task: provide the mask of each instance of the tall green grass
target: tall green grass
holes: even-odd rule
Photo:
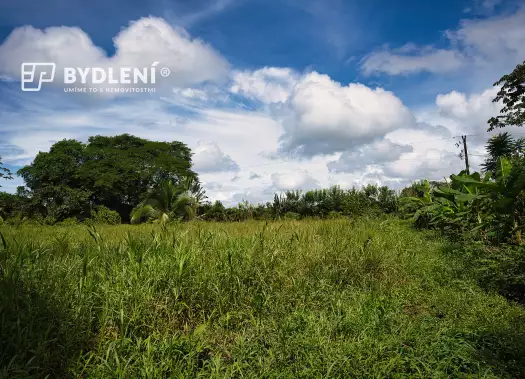
[[[517,377],[525,375],[525,310],[479,288],[467,265],[445,250],[446,242],[432,232],[415,232],[396,218],[354,220],[173,224],[163,227],[159,225],[87,227],[2,227],[0,243],[0,377],[172,378],[207,377],[320,377],[333,378],[364,377],[437,377]]]

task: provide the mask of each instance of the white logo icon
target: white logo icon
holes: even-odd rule
[[[49,63],[22,63],[21,68],[21,87],[22,91],[40,91],[42,83],[47,82],[52,82],[55,74],[56,64],[47,62]],[[36,79],[35,77],[38,73],[39,75]]]

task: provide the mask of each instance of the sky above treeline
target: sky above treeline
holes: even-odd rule
[[[185,142],[193,151],[194,170],[198,172],[210,199],[232,204],[245,200],[256,202],[270,200],[275,191],[322,188],[337,184],[345,188],[373,183],[399,188],[421,178],[439,180],[464,168],[456,144],[460,135],[468,135],[471,164],[476,168],[484,160],[484,143],[491,134],[487,133],[487,120],[498,113],[502,105],[491,102],[498,90],[492,84],[525,60],[525,4],[519,1],[491,0],[446,0],[442,1],[386,0],[353,1],[333,0],[202,0],[104,1],[58,0],[37,2],[29,0],[0,1],[0,155],[5,166],[14,171],[30,162],[39,151],[47,151],[53,143],[68,137],[84,141],[91,135],[131,134],[152,140]],[[64,92],[63,67],[150,68],[154,61],[171,73],[166,77],[157,76],[155,92],[114,92],[103,95],[86,92]],[[57,74],[52,83],[43,83],[41,91],[22,92],[20,66],[25,62],[54,62]],[[22,180],[1,181],[2,190],[14,192]],[[525,136],[525,130],[510,130],[517,136]]]

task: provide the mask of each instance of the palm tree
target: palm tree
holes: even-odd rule
[[[516,142],[508,132],[504,132],[494,136],[489,139],[486,148],[488,155],[485,161],[481,166],[484,172],[491,172],[495,178],[496,173],[496,169],[499,158],[504,157],[511,157],[515,154],[516,150]]]
[[[195,218],[199,204],[206,198],[204,191],[199,182],[192,178],[184,178],[178,185],[169,180],[164,180],[147,194],[146,199],[137,206],[131,213],[131,223],[138,223],[146,219],[151,221],[164,223],[174,218],[179,217],[185,220],[191,220]]]

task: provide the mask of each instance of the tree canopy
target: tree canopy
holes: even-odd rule
[[[490,126],[488,131],[492,131],[496,128],[501,128],[507,126],[523,126],[525,123],[525,62],[519,65],[509,74],[504,76],[493,85],[503,85],[492,102],[497,102],[502,101],[504,105],[501,111],[501,115],[492,118],[488,120]]]
[[[0,179],[12,179],[12,176],[10,170],[4,167],[2,163],[1,156],[0,158]]]
[[[75,140],[63,140],[54,144],[48,152],[40,152],[31,164],[20,169],[18,173],[24,180],[29,190],[32,206],[59,220],[67,217],[88,215],[92,207],[102,205],[117,211],[124,220],[128,220],[131,210],[139,204],[145,194],[163,180],[170,180],[177,184],[186,178],[198,179],[196,175],[191,169],[191,150],[182,142],[156,142],[125,134],[112,137],[100,136],[91,136],[86,144]]]
[[[487,155],[488,155],[481,167],[484,172],[490,172],[495,178],[497,169],[497,163],[500,158],[504,157],[509,158],[513,158],[522,156],[525,149],[525,140],[522,138],[518,139],[514,139],[507,131],[491,137],[488,141],[486,147]]]

